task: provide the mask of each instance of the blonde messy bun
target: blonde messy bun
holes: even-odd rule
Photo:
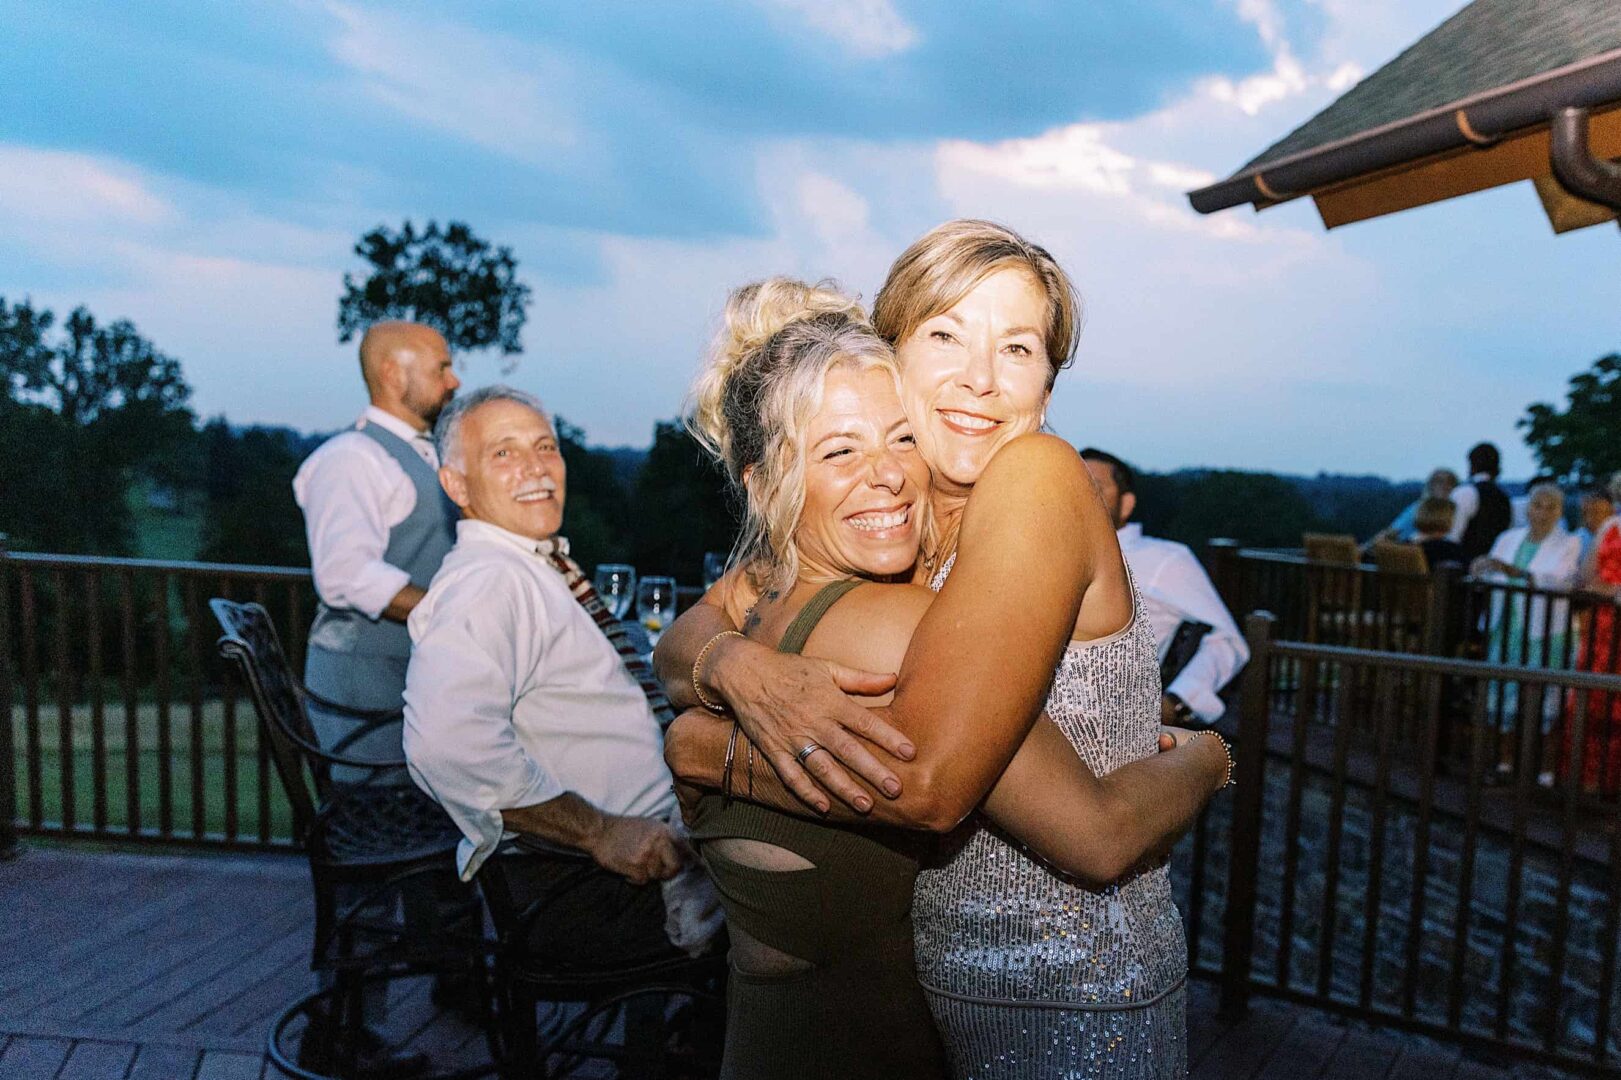
[[[728,389],[736,389],[738,381],[752,381],[766,374],[760,370],[765,346],[777,334],[794,323],[829,314],[852,324],[868,327],[867,315],[857,300],[839,291],[834,281],[826,280],[812,284],[784,277],[775,277],[737,287],[728,297],[722,326],[709,347],[706,365],[692,387],[688,426],[695,436],[720,461],[733,479],[740,482],[742,469],[754,462],[734,460],[733,429],[724,412]]]
[[[895,374],[894,353],[872,328],[860,303],[828,280],[813,285],[781,276],[739,287],[729,295],[723,322],[690,393],[687,426],[700,443],[720,462],[745,504],[744,520],[732,562],[745,567],[757,588],[785,587],[797,577],[799,564],[792,538],[804,505],[804,429],[820,405],[824,379],[829,371],[842,364],[882,367]]]

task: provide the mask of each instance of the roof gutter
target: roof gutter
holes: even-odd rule
[[[1621,213],[1621,166],[1594,157],[1589,148],[1589,112],[1583,108],[1564,108],[1552,118],[1550,138],[1550,158],[1554,174],[1561,185],[1571,194]]]
[[[1468,146],[1488,146],[1510,132],[1546,123],[1565,108],[1587,109],[1621,103],[1621,53],[1618,49],[1342,139],[1247,169],[1227,179],[1188,194],[1193,208],[1204,215],[1247,203],[1263,204],[1285,201],[1346,180]]]

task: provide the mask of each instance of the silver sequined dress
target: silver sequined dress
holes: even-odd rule
[[[1082,886],[1054,871],[983,819],[971,818],[947,839],[940,861],[917,877],[913,912],[919,973],[958,1080],[1157,1080],[1186,1077],[1186,943],[1165,867],[1136,872],[1099,891]],[[1135,616],[1124,630],[1105,639],[1068,645],[1056,671],[1046,710],[1085,762],[1099,775],[1157,752],[1160,699],[1157,651],[1143,603],[1134,586]],[[953,564],[949,560],[930,584],[939,589]]]

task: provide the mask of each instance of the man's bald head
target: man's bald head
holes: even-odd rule
[[[372,404],[420,426],[430,427],[459,384],[452,368],[448,343],[439,332],[425,325],[404,321],[388,321],[371,325],[363,335],[359,350],[361,369]]]

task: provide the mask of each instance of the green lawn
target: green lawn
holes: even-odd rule
[[[131,485],[126,496],[135,525],[136,556],[144,558],[183,561],[195,560],[202,543],[203,516],[201,510],[188,504],[189,498],[185,495],[176,510],[157,509],[149,505],[146,484]]]
[[[235,774],[236,836],[253,841],[260,835],[259,774],[256,721],[250,706],[239,701],[235,718],[236,751],[230,759],[225,752],[226,717],[222,701],[207,700],[201,709],[201,815],[203,832],[222,836],[226,831],[228,775]],[[21,707],[14,708],[12,721],[17,775],[16,817],[19,821],[30,822],[36,785],[44,823],[52,824],[64,821],[64,751],[57,709],[42,708],[39,723],[39,776],[31,772],[26,716]],[[170,824],[167,834],[187,838],[195,835],[198,816],[193,802],[192,717],[189,705],[175,705],[168,717]],[[136,721],[138,811],[143,831],[161,827],[164,790],[159,736],[162,722],[157,706],[149,703],[137,708]],[[129,826],[129,742],[123,707],[109,704],[104,713],[105,782],[105,828],[121,831]],[[81,829],[96,821],[96,783],[93,722],[89,705],[74,708],[69,748],[75,824]],[[267,777],[270,789],[270,835],[273,840],[291,837],[291,811],[272,768]]]

